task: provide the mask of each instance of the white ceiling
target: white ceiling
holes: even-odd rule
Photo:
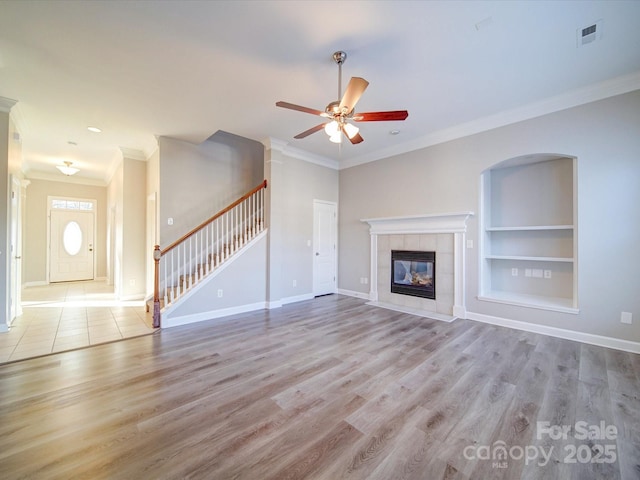
[[[106,182],[121,157],[121,147],[149,154],[156,148],[156,136],[168,136],[198,143],[220,130],[259,141],[270,138],[346,166],[360,163],[599,98],[640,88],[640,1],[423,1],[74,1],[0,1],[0,96],[19,101],[12,111],[22,134],[25,173],[32,177],[58,174],[54,166],[68,159],[81,169],[80,177]],[[371,83],[356,108],[361,111],[408,109],[407,121],[360,123],[363,144],[335,146],[322,131],[299,141],[293,136],[323,121],[319,117],[275,107],[275,101],[283,100],[321,110],[337,97],[338,68],[331,58],[335,50],[345,50],[349,56],[343,68],[343,86],[352,75],[366,78]],[[602,39],[577,49],[576,31],[602,19]],[[102,128],[100,135],[86,131],[89,124]],[[390,129],[400,129],[398,136],[389,135]]]

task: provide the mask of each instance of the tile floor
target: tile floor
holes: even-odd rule
[[[61,351],[74,349],[136,336],[153,333],[151,314],[147,312],[143,301],[127,302],[116,301],[112,286],[108,286],[105,281],[87,281],[58,283],[42,286],[24,288],[22,294],[23,314],[15,319],[8,333],[0,333],[0,363],[34,357]]]

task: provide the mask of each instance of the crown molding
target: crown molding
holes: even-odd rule
[[[343,160],[340,165],[340,170],[425,148],[439,144],[545,115],[631,92],[640,89],[640,71],[581,88],[537,102],[532,103],[515,109],[503,111],[498,113],[431,133],[416,140],[351,159]]]
[[[340,168],[339,162],[330,158],[308,152],[304,150],[291,146],[288,142],[272,137],[270,137],[262,141],[262,142],[266,149],[278,151],[287,156],[332,169],[337,170]]]
[[[120,146],[120,150],[124,158],[141,161],[146,161],[147,157],[142,150],[125,147]]]
[[[39,180],[52,181],[56,182],[78,184],[103,187],[107,186],[104,180],[84,177],[75,175],[73,176],[67,176],[59,174],[52,174],[35,170],[29,170],[25,175],[27,181],[34,180]]]
[[[7,113],[11,112],[12,107],[19,101],[5,97],[0,96],[0,112]]]
[[[20,103],[18,103],[10,110],[10,116],[13,122],[18,133],[22,136],[24,136],[28,130],[28,124],[22,108]]]

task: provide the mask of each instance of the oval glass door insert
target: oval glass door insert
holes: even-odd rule
[[[82,232],[78,222],[72,221],[65,226],[63,234],[63,245],[65,250],[68,255],[73,256],[77,255],[81,249],[82,243]]]

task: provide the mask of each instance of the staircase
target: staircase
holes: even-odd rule
[[[153,254],[155,264],[153,308],[153,327],[161,327],[161,314],[175,304],[197,285],[214,274],[224,264],[230,260],[264,230],[265,192],[267,182],[265,179],[262,183],[232,203],[164,249],[156,245]]]

